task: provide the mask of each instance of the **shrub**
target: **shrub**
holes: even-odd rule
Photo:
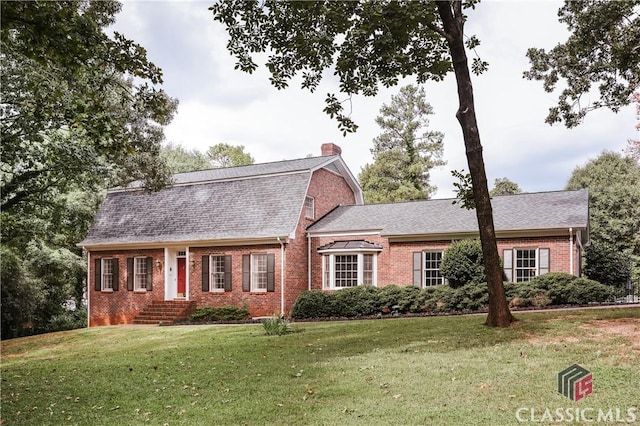
[[[545,290],[549,290],[555,286],[562,286],[567,285],[578,278],[574,275],[562,272],[552,272],[546,274],[540,275],[528,282],[531,283],[537,288]],[[520,284],[525,284],[523,283],[517,283]]]
[[[462,312],[476,311],[487,308],[489,299],[487,283],[469,283],[457,289],[455,293],[456,300],[455,309]]]
[[[479,240],[461,240],[453,243],[445,252],[440,267],[440,271],[443,276],[448,279],[449,285],[453,288],[457,288],[469,283],[481,283],[487,281],[483,262],[483,258],[481,244]]]
[[[403,295],[403,288],[395,285],[388,285],[381,288],[378,294],[378,300],[380,308],[383,312],[388,312],[392,310],[394,306],[399,306],[399,302]]]
[[[585,250],[585,266],[584,270],[585,274],[588,278],[610,286],[622,288],[628,283],[631,278],[632,272],[632,259],[630,255],[610,245],[603,243],[592,242]]]
[[[284,318],[280,316],[273,316],[270,318],[264,319],[262,322],[263,327],[267,335],[283,335],[292,332],[288,321]]]
[[[232,321],[245,320],[251,317],[249,312],[244,308],[239,308],[235,306],[224,306],[222,307],[207,307],[199,308],[189,317],[189,321],[196,322]]]
[[[292,318],[304,319],[305,318],[319,318],[333,316],[335,316],[333,294],[327,293],[320,290],[312,290],[302,293],[298,298],[292,308],[291,314]]]
[[[376,287],[368,285],[346,288],[334,293],[335,303],[334,308],[337,316],[354,317],[361,316],[374,315],[380,312],[381,307],[378,298],[380,290]]]
[[[425,307],[427,311],[436,312],[446,312],[455,310],[457,303],[455,291],[453,288],[448,285],[440,285],[438,286],[429,287],[424,290],[426,294]]]
[[[586,278],[576,278],[565,283],[555,283],[549,290],[549,296],[554,304],[585,304],[599,302],[604,302],[608,300],[612,297],[612,292],[611,287]]]

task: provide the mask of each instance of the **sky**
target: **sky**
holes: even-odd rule
[[[364,165],[373,161],[371,150],[374,138],[382,132],[374,120],[383,104],[388,104],[402,85],[415,84],[415,79],[401,80],[398,86],[380,90],[376,97],[354,96],[351,103],[351,116],[359,126],[358,132],[344,137],[333,120],[323,111],[326,93],[338,93],[338,80],[329,71],[315,94],[300,88],[299,81],[293,80],[286,90],[278,90],[269,83],[269,75],[263,64],[251,75],[234,69],[235,60],[226,49],[227,36],[222,25],[214,21],[208,8],[214,1],[140,1],[125,1],[116,23],[107,31],[117,31],[146,48],[148,58],[163,70],[163,90],[179,101],[177,114],[165,131],[166,141],[204,152],[209,146],[221,143],[244,146],[258,163],[320,155],[320,144],[332,142],[342,147],[342,157],[356,178]],[[531,47],[550,49],[567,38],[566,28],[556,20],[560,1],[485,1],[469,12],[464,34],[477,36],[483,43],[475,50],[480,58],[489,63],[489,70],[480,76],[473,76],[474,95],[488,181],[491,188],[495,179],[505,177],[517,183],[526,192],[553,191],[563,189],[573,170],[606,150],[622,152],[629,138],[637,138],[635,108],[630,106],[615,114],[607,110],[590,112],[580,127],[569,129],[560,124],[550,126],[543,121],[558,95],[544,92],[541,82],[525,80],[521,74],[529,68],[525,50]],[[458,104],[454,77],[451,73],[443,82],[429,82],[423,85],[435,113],[430,117],[429,130],[444,132],[444,166],[431,171],[431,182],[439,188],[433,198],[455,197],[451,170],[468,170],[460,126],[455,117]]]

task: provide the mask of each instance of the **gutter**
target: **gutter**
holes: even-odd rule
[[[574,260],[573,239],[573,230],[571,226],[569,229],[569,250],[570,270],[571,275],[575,275],[574,272]]]
[[[87,328],[91,327],[90,326],[90,300],[91,282],[90,284],[91,270],[90,251],[86,250],[83,246],[83,252],[84,250],[87,254],[87,280],[86,284],[87,288],[86,287],[87,307]]]

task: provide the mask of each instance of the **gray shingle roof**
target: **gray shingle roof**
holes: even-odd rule
[[[275,162],[248,165],[235,167],[221,168],[190,172],[176,174],[172,177],[174,185],[221,180],[228,180],[232,179],[254,177],[266,175],[288,173],[311,170],[327,165],[339,156],[323,156],[292,160],[286,160]],[[127,187],[128,189],[140,187],[140,181],[131,182]],[[116,188],[113,190],[121,190],[125,188]]]
[[[329,243],[322,246],[317,249],[318,251],[327,250],[378,250],[382,251],[383,247],[377,244],[373,243],[363,240],[350,240],[348,241],[338,241]]]
[[[289,235],[295,230],[312,172],[306,171],[292,174],[264,176],[260,178],[215,181],[211,182],[169,187],[154,193],[139,190],[131,191],[113,191],[108,193],[86,239],[78,245],[85,246],[108,245],[159,242],[230,239],[265,238]]]
[[[401,236],[435,234],[477,233],[478,228],[475,211],[463,209],[458,205],[452,204],[453,199],[443,199],[389,204],[379,204],[339,207],[309,227],[308,231],[314,233],[375,230],[386,236]],[[496,232],[571,228],[578,229],[586,229],[588,224],[588,190],[565,191],[534,193],[493,197],[492,202]]]

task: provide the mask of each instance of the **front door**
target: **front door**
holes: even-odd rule
[[[186,293],[186,258],[177,258],[177,297],[185,297]]]

